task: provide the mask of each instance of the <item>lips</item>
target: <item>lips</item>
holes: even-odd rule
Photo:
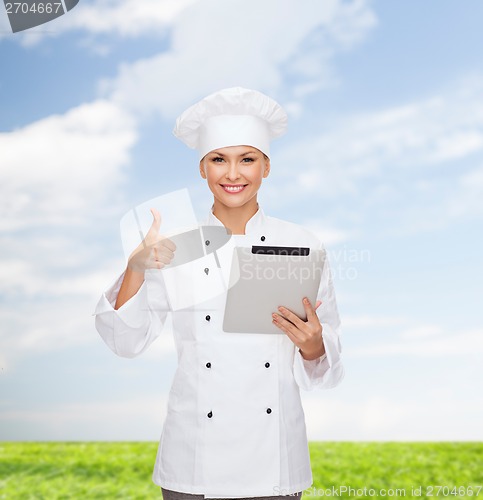
[[[240,192],[243,191],[246,186],[246,185],[241,184],[237,185],[227,185],[229,184],[222,185],[221,183],[221,187],[225,190],[223,191],[230,193],[235,193],[235,194]]]

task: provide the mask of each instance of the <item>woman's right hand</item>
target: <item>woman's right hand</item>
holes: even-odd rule
[[[176,249],[174,242],[159,234],[161,222],[161,217],[159,213],[154,207],[150,209],[153,216],[153,222],[144,239],[136,249],[130,255],[128,261],[127,268],[134,272],[143,273],[147,269],[162,269],[165,265],[169,264],[174,256],[174,252]]]

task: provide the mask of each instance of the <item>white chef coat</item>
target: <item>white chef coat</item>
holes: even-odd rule
[[[208,498],[234,498],[295,493],[312,486],[312,478],[304,414],[299,389],[332,388],[344,377],[339,336],[340,324],[330,267],[326,261],[317,298],[323,302],[316,312],[323,328],[323,340],[326,353],[316,360],[305,360],[287,334],[226,333],[222,329],[226,293],[182,310],[171,310],[161,270],[147,270],[143,283],[137,293],[117,310],[113,309],[124,274],[120,275],[102,295],[94,312],[96,328],[107,345],[117,355],[130,358],[139,355],[161,334],[168,312],[172,314],[173,333],[178,357],[178,365],[170,390],[165,418],[152,477],[155,484],[171,490],[194,494],[203,494]],[[323,248],[321,241],[309,230],[299,225],[266,215],[260,207],[246,224],[245,235],[234,235],[236,245],[306,246],[313,248]],[[224,225],[211,211],[202,225]]]

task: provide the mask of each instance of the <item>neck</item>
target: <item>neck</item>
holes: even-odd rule
[[[215,198],[212,209],[213,213],[224,225],[224,226],[230,230],[232,234],[239,234],[244,235],[246,224],[251,217],[258,211],[259,206],[255,197],[241,207],[228,207],[219,203],[218,204]]]

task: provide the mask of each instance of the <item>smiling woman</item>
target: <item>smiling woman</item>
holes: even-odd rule
[[[305,315],[303,319],[282,305],[272,315],[275,334],[223,331],[226,292],[207,298],[209,280],[219,280],[223,272],[222,265],[199,265],[194,261],[188,277],[181,274],[175,279],[180,294],[191,294],[194,286],[202,286],[203,302],[180,310],[171,309],[162,269],[171,262],[177,249],[171,240],[159,236],[162,215],[152,208],[154,222],[144,241],[130,256],[126,269],[102,296],[96,310],[96,327],[108,346],[119,356],[134,357],[143,352],[161,333],[169,310],[172,315],[173,332],[178,350],[178,367],[170,391],[167,411],[153,473],[153,482],[161,487],[165,500],[231,498],[300,499],[303,490],[311,486],[312,478],[304,414],[299,389],[330,388],[338,385],[344,375],[339,337],[340,323],[329,264],[324,265],[315,304],[300,296]],[[285,132],[287,116],[279,104],[260,92],[237,87],[216,92],[189,108],[178,118],[174,132],[177,137],[199,153],[199,171],[215,198],[203,226],[218,226],[230,231],[236,243],[243,246],[296,247],[323,250],[322,242],[307,228],[265,214],[257,201],[258,191],[270,171],[270,141]],[[251,314],[246,304],[239,303],[240,312]],[[213,246],[208,237],[203,243]]]

